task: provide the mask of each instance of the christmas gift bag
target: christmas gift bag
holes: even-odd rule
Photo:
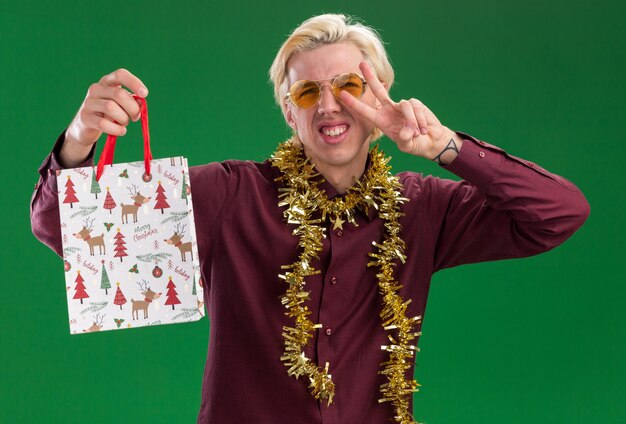
[[[141,118],[144,141],[144,162],[113,164],[116,137],[109,135],[97,166],[57,171],[58,192],[68,310],[71,334],[194,321],[204,316],[203,292],[200,274],[187,160],[182,157],[153,159],[151,153],[146,100],[135,96],[141,107]]]

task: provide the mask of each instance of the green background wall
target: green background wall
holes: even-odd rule
[[[339,11],[359,16],[382,32],[398,76],[392,98],[418,97],[449,127],[470,133],[566,177],[583,189],[593,209],[587,224],[561,247],[539,257],[460,267],[434,275],[415,374],[424,387],[415,397],[416,418],[427,423],[626,423],[626,341],[623,306],[626,297],[623,253],[625,80],[624,2],[601,0],[592,2],[552,1],[366,1],[356,2],[177,2],[117,1],[81,3],[65,1],[3,4],[0,16],[0,120],[4,161],[2,171],[2,260],[0,384],[0,423],[192,423],[196,418],[209,329],[208,319],[197,323],[79,336],[69,336],[61,260],[32,236],[27,209],[40,162],[78,109],[89,85],[120,66],[129,69],[147,84],[154,157],[186,155],[192,165],[232,158],[262,160],[289,134],[274,103],[266,72],[280,43],[299,22],[315,14]],[[454,177],[424,160],[405,156],[387,140],[382,143],[397,170],[412,170]],[[118,145],[117,161],[140,160],[140,127],[136,123]]]

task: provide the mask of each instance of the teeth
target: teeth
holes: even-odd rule
[[[347,127],[346,125],[342,125],[340,126],[332,127],[328,127],[323,129],[323,133],[328,136],[337,136],[341,134],[346,131]]]

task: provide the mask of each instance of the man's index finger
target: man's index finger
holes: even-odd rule
[[[146,97],[148,95],[148,91],[142,81],[126,69],[120,68],[113,72],[104,76],[100,81],[102,83],[114,86],[123,86],[127,88],[132,92],[142,97]]]

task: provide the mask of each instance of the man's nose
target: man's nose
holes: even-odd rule
[[[325,115],[339,112],[341,109],[341,105],[338,99],[334,95],[330,85],[325,83],[320,90],[320,97],[318,105],[318,113]]]

